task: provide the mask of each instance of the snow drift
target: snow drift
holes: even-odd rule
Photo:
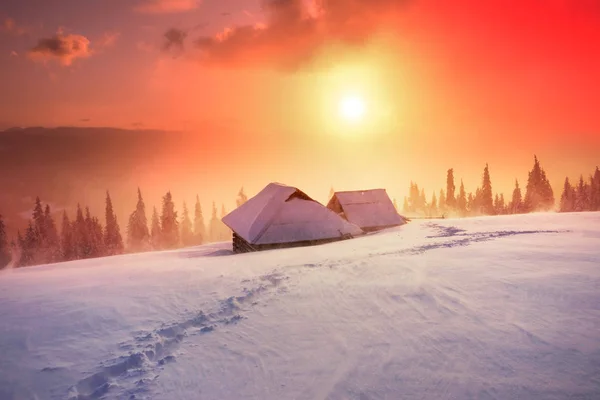
[[[172,251],[122,256],[19,269],[0,274],[0,399],[346,399],[600,399],[600,213],[578,214],[545,214],[415,222],[376,234],[320,246],[232,255],[228,243]]]

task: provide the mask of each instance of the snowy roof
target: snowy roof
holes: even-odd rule
[[[373,229],[382,228],[400,225],[406,223],[405,219],[401,216],[397,212],[385,189],[370,189],[372,190],[335,192],[333,197],[330,200],[327,207],[337,213],[344,213],[347,220],[363,229]]]
[[[297,188],[277,183],[270,183],[260,192],[245,203],[224,217],[222,221],[238,235],[251,244],[275,244],[341,238],[344,234],[356,235],[361,234],[362,230],[311,198]]]

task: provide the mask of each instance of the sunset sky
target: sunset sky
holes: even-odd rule
[[[232,200],[241,184],[254,194],[271,180],[296,185],[323,202],[331,184],[337,189],[384,187],[401,202],[411,178],[426,187],[428,197],[445,184],[445,171],[452,166],[458,179],[464,178],[468,191],[474,191],[486,162],[490,164],[494,189],[509,194],[517,177],[524,184],[536,152],[556,189],[567,175],[589,174],[600,161],[600,2],[593,0],[455,0],[85,0],[5,0],[0,5],[0,129],[15,126],[107,126],[131,129],[148,128],[189,131],[187,147],[203,149],[205,166],[216,171],[206,197]],[[350,95],[363,101],[364,115],[358,121],[341,116],[338,107]],[[154,171],[146,171],[145,182],[151,182]]]

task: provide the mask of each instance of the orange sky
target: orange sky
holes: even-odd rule
[[[241,184],[252,194],[272,180],[297,185],[323,202],[331,184],[337,189],[384,187],[401,202],[411,178],[426,188],[428,197],[445,184],[445,170],[454,166],[456,178],[464,178],[468,191],[474,191],[486,162],[490,164],[494,189],[509,195],[516,177],[524,184],[535,152],[557,190],[566,175],[588,174],[600,161],[600,4],[592,0],[462,0],[447,2],[428,0],[322,0],[315,6],[311,0],[224,1],[216,0],[66,1],[51,9],[44,0],[24,0],[0,5],[0,17],[4,21],[0,36],[0,121],[5,127],[41,125],[140,127],[190,131],[189,151],[201,148],[207,170],[216,171],[210,176],[186,176],[179,192],[190,201],[197,188],[187,188],[190,179],[206,188],[206,197],[228,202],[229,209]],[[363,122],[352,125],[338,117],[337,105],[345,93],[357,93],[368,107]],[[143,187],[162,174],[154,169],[135,175]]]

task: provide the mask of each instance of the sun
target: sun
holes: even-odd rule
[[[346,96],[342,98],[339,104],[339,111],[342,118],[350,122],[357,122],[363,119],[366,111],[366,106],[364,100],[360,96],[352,95],[350,96]]]

